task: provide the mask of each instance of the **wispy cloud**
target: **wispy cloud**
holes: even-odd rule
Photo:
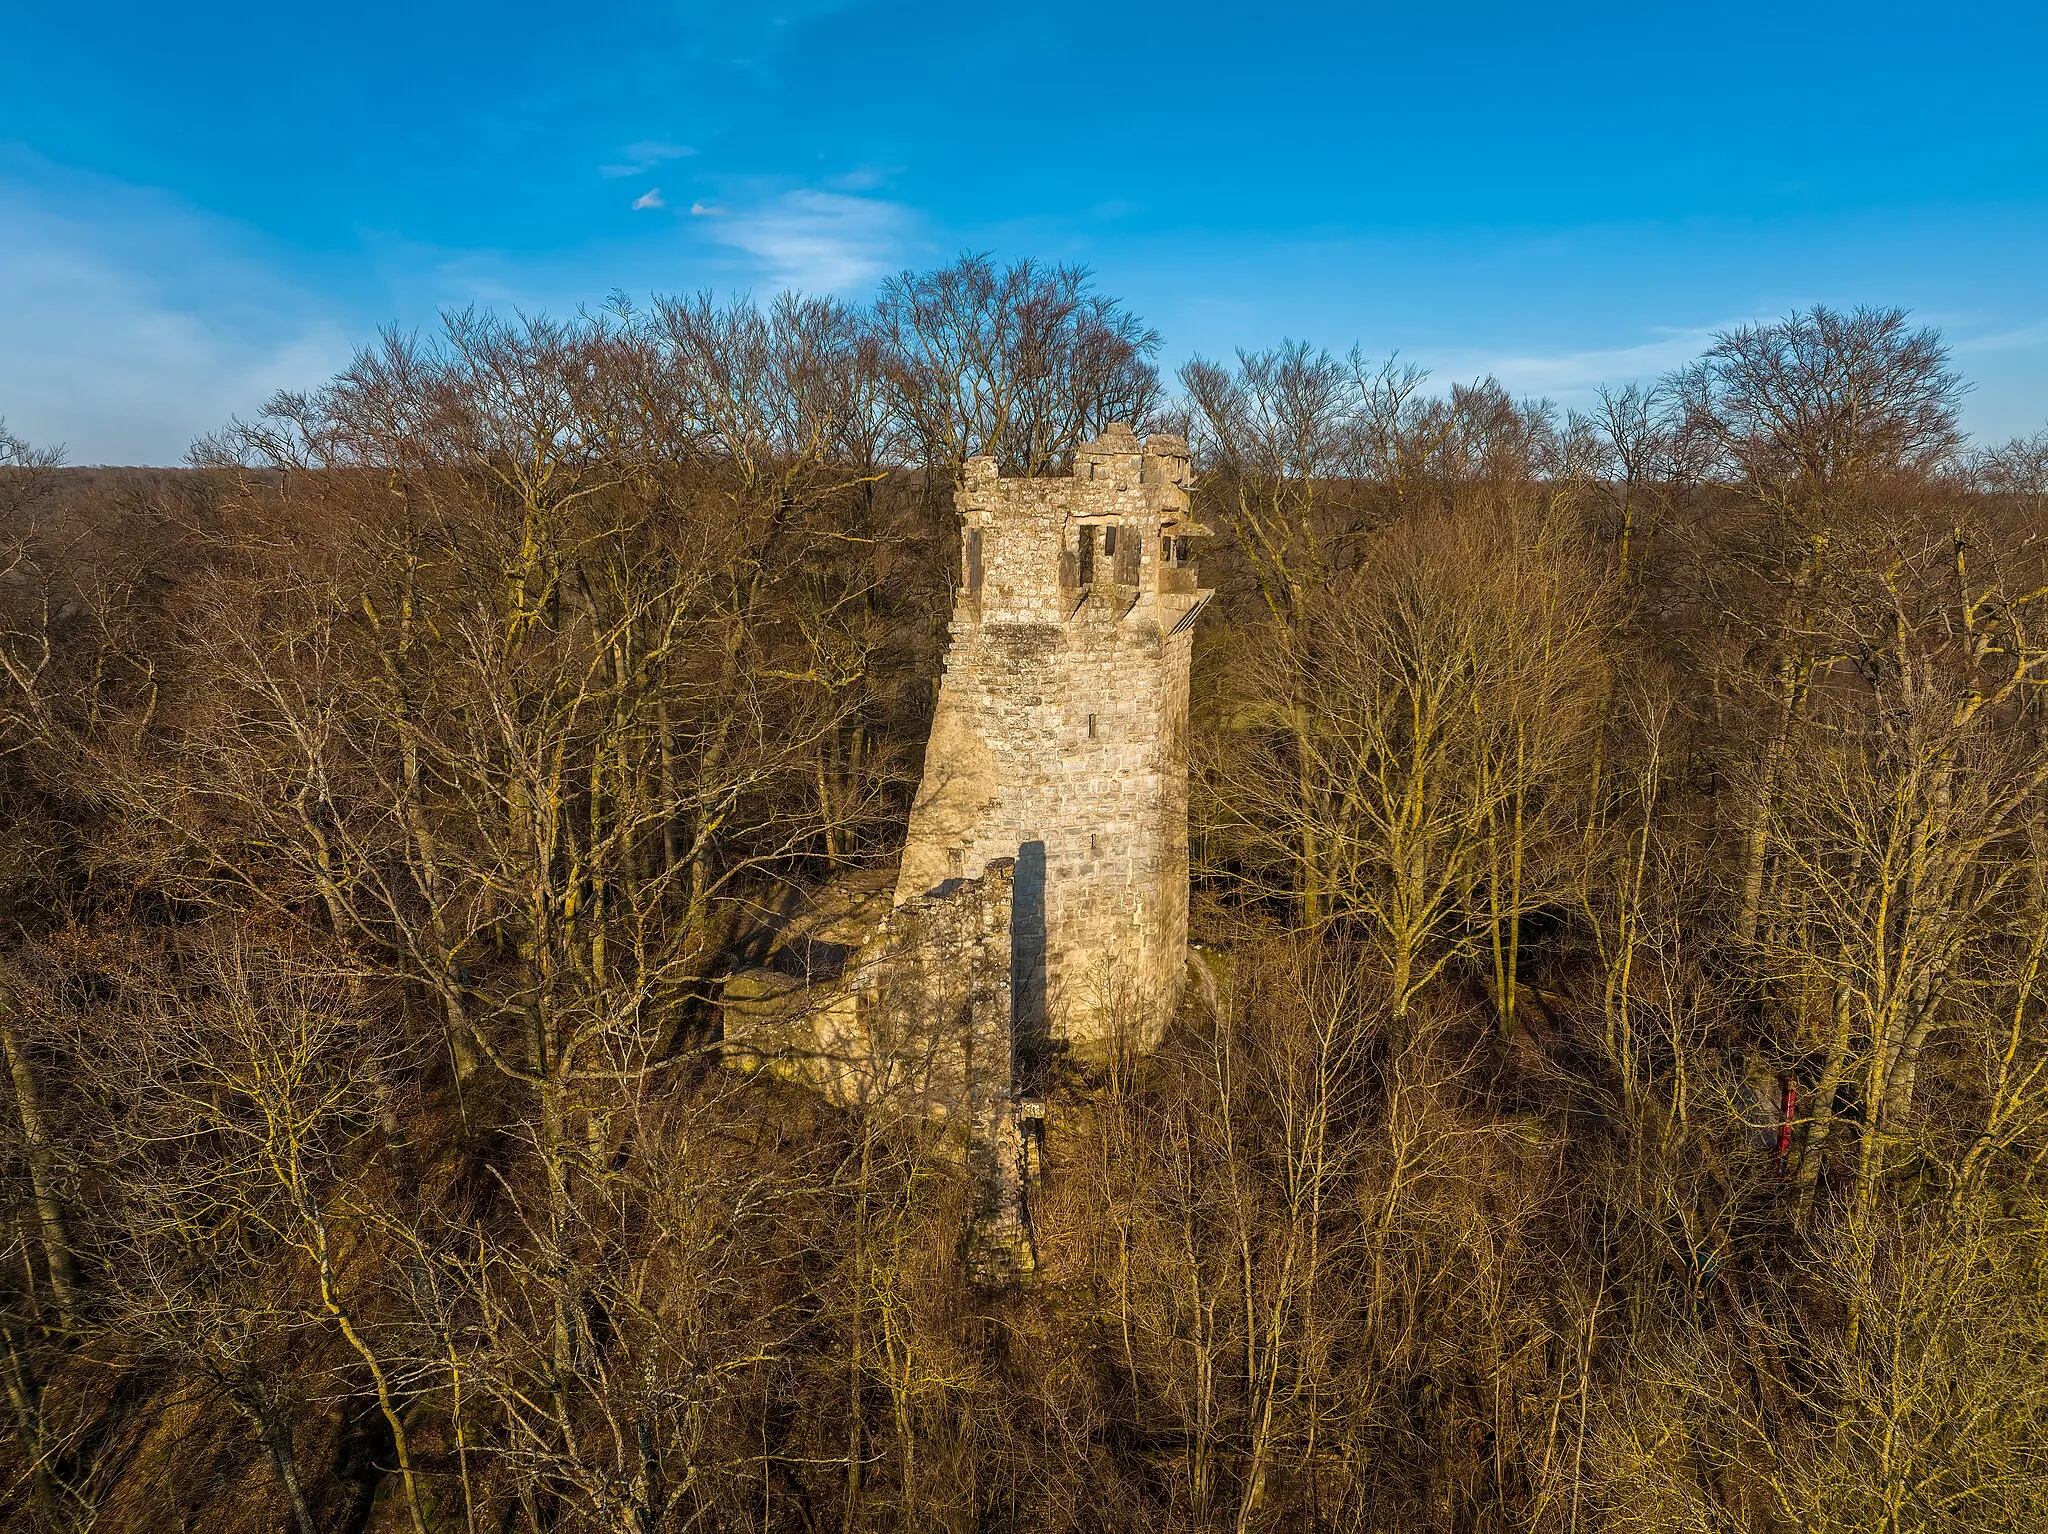
[[[1569,403],[1592,394],[1602,384],[1651,379],[1689,362],[1705,349],[1717,331],[1732,328],[1736,321],[1721,325],[1660,330],[1653,339],[1628,346],[1555,352],[1528,351],[1444,350],[1418,358],[1441,380],[1463,380],[1491,376],[1517,394],[1549,396]]]
[[[2048,345],[2048,321],[2037,321],[2029,324],[1960,337],[1952,341],[1951,350],[1958,354],[1979,354],[2031,349]]]
[[[816,292],[840,291],[865,286],[900,262],[916,233],[913,211],[895,202],[812,189],[799,189],[780,194],[764,202],[728,210],[700,203],[692,205],[691,213],[717,220],[710,226],[713,238],[756,259],[765,277],[776,284]]]
[[[655,210],[667,207],[660,188],[656,186],[633,201],[631,207],[633,211]]]
[[[875,190],[901,171],[902,167],[891,167],[863,165],[830,179],[825,184],[833,190],[856,193]]]
[[[351,353],[349,331],[330,307],[285,280],[246,232],[162,194],[68,171],[18,151],[0,155],[0,416],[32,441],[65,444],[72,462],[176,463],[195,437],[255,408],[278,388],[311,384],[332,373]]]
[[[1779,315],[1737,316],[1712,325],[1660,330],[1653,339],[1632,346],[1557,352],[1492,352],[1475,349],[1437,352],[1423,359],[1441,380],[1493,376],[1517,394],[1550,396],[1566,404],[1578,404],[1591,397],[1599,385],[1652,380],[1695,359],[1709,347],[1715,334],[1747,324],[1768,323]],[[1987,367],[1993,357],[2048,349],[2048,319],[1972,332],[1952,319],[1943,326],[1950,351],[1956,358],[1983,357]]]
[[[680,8],[691,39],[692,52],[702,60],[763,73],[789,37],[821,19],[848,9],[853,0],[778,0],[771,4],[734,4],[729,0],[684,0]]]
[[[664,164],[695,155],[694,147],[653,140],[644,140],[626,146],[620,161],[599,166],[599,174],[608,179],[618,179],[647,173]]]

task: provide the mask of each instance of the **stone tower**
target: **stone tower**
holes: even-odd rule
[[[962,566],[936,713],[895,896],[899,906],[955,880],[978,879],[992,862],[1014,859],[1012,986],[1020,1047],[1047,1037],[1098,1056],[1120,1030],[1139,1048],[1155,1044],[1177,1001],[1186,965],[1188,879],[1186,739],[1191,628],[1205,601],[1190,560],[1189,453],[1182,439],[1155,434],[1141,442],[1119,423],[1077,450],[1069,478],[1000,478],[993,458],[969,459],[957,502],[963,521]]]

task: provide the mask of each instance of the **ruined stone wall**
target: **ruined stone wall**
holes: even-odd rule
[[[1078,451],[1070,477],[1002,480],[991,460],[971,461],[961,493],[963,556],[948,655],[922,781],[890,909],[833,980],[771,967],[730,976],[724,992],[724,1057],[733,1064],[799,1078],[849,1107],[956,1124],[975,1200],[965,1256],[976,1281],[997,1287],[1029,1276],[1037,1264],[1031,1221],[1032,1157],[1043,1115],[1037,1064],[1054,1041],[1097,1056],[1118,1039],[1144,1049],[1156,1043],[1178,1000],[1187,962],[1187,699],[1193,623],[1205,600],[1189,561],[1188,453],[1182,441],[1113,428]]]
[[[1020,1026],[1099,1052],[1119,1030],[1142,1048],[1154,1043],[1176,1001],[1185,966],[1187,917],[1186,718],[1192,619],[1205,598],[1186,559],[1186,539],[1197,531],[1187,509],[1187,449],[1174,437],[1137,438],[1115,427],[1079,451],[1069,478],[1000,479],[989,459],[972,461],[962,491],[963,563],[937,712],[897,888],[900,903],[952,878],[974,878],[994,859],[1016,858],[1019,902],[1042,904],[1043,960],[1033,964],[1031,933],[1022,936]]]

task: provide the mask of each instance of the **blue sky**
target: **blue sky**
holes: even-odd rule
[[[1970,379],[1972,428],[1998,438],[2048,423],[2048,12],[2040,5],[1748,4],[1110,6],[608,0],[561,3],[158,4],[11,0],[0,58],[0,416],[33,441],[65,441],[73,461],[175,462],[192,437],[284,386],[317,383],[381,323],[425,324],[448,304],[571,310],[613,291],[832,289],[859,298],[886,272],[974,248],[1084,262],[1166,335],[1168,362],[1296,337],[1421,361],[1443,382],[1494,372],[1516,390],[1578,403],[1598,381],[1651,376],[1695,353],[1713,329],[1818,302],[1901,304],[1944,329]]]

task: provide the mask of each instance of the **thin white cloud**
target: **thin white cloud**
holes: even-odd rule
[[[718,218],[710,227],[716,240],[746,253],[760,264],[763,276],[775,284],[818,293],[864,287],[898,263],[912,236],[913,216],[902,204],[810,188],[783,193],[763,203],[728,211],[694,204],[691,212]]]
[[[278,388],[316,383],[344,363],[352,350],[348,332],[328,307],[280,277],[245,232],[161,194],[62,169],[17,150],[0,155],[0,415],[31,442],[64,444],[71,462],[176,464],[196,437],[256,408]]]
[[[630,204],[633,211],[664,209],[667,205],[663,198],[661,189],[657,187],[651,189]]]
[[[1628,347],[1547,353],[1458,350],[1418,356],[1442,383],[1492,375],[1518,396],[1548,396],[1564,406],[1586,408],[1601,384],[1649,383],[1698,357],[1711,345],[1713,336],[1745,324],[1769,323],[1779,315],[1763,314],[1733,318],[1711,326],[1662,331],[1652,340]],[[2048,352],[2048,320],[1966,331],[1964,324],[1982,325],[1981,319],[1921,315],[1932,323],[1944,318],[1948,347],[1969,378],[1963,409],[1965,426],[1981,440],[1993,441],[2039,429],[2036,401],[2041,357]]]
[[[856,193],[875,190],[896,174],[900,173],[903,167],[859,166],[824,183],[833,190]]]
[[[728,210],[720,206],[699,201],[693,201],[689,210],[692,217],[725,217]]]
[[[1515,394],[1553,397],[1568,402],[1592,395],[1600,385],[1652,379],[1691,361],[1707,348],[1716,332],[1731,328],[1737,323],[1662,331],[1655,339],[1624,347],[1556,352],[1495,352],[1472,349],[1439,351],[1418,358],[1441,380],[1462,380],[1491,376]]]
[[[780,0],[771,4],[735,4],[730,0],[684,0],[680,8],[691,40],[691,52],[705,61],[762,74],[770,72],[771,63],[793,33],[799,32],[818,20],[849,8],[851,0]]]
[[[627,146],[627,155],[638,163],[650,165],[690,156],[697,153],[692,146],[671,143],[655,140],[643,140]]]
[[[2048,321],[2039,321],[2028,324],[1951,340],[1951,350],[1958,354],[1979,354],[2031,349],[2048,345]]]
[[[694,147],[652,140],[643,140],[627,146],[623,153],[622,162],[604,164],[599,167],[599,174],[608,179],[618,179],[646,173],[666,163],[696,154]]]
[[[1714,336],[1746,324],[1770,323],[1777,315],[1756,315],[1729,319],[1711,326],[1666,329],[1653,340],[1627,347],[1559,352],[1552,354],[1521,352],[1494,353],[1475,349],[1434,353],[1424,359],[1439,378],[1461,379],[1491,375],[1516,394],[1551,396],[1567,404],[1582,403],[1601,385],[1653,380],[1697,358],[1711,345]],[[1992,357],[2048,348],[2048,320],[1968,333],[1951,321],[1946,338],[1950,352],[1957,358]]]

